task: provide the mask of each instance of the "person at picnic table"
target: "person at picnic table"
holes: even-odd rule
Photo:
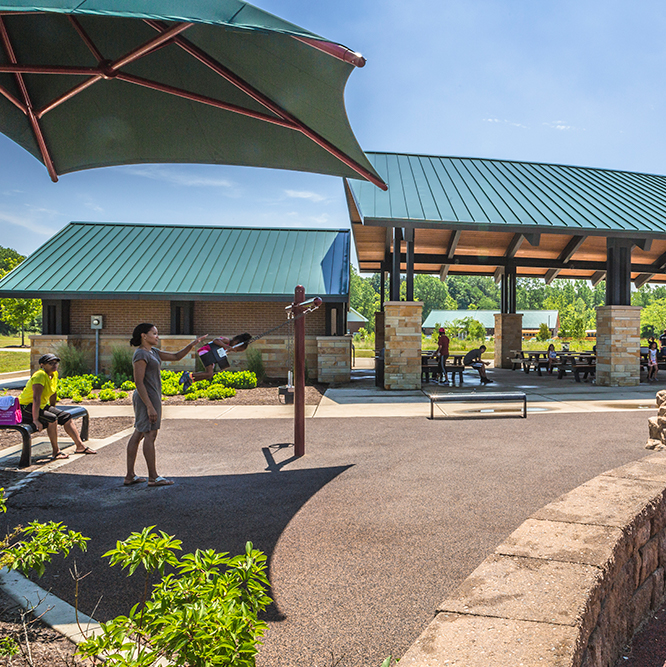
[[[152,323],[141,323],[135,327],[129,344],[137,348],[132,358],[134,380],[136,388],[133,394],[133,405],[135,417],[134,432],[127,443],[127,471],[124,481],[126,487],[147,480],[135,474],[135,465],[139,444],[143,439],[143,453],[148,469],[148,487],[169,486],[174,482],[159,475],[156,466],[155,442],[161,423],[162,388],[161,377],[161,361],[179,361],[197,344],[206,338],[206,335],[199,337],[178,352],[172,353],[163,351],[158,348],[159,340],[158,330]]]
[[[658,363],[657,356],[658,346],[656,341],[652,341],[649,346],[648,355],[648,382],[657,380],[658,367]]]
[[[84,445],[77,429],[72,420],[71,414],[56,407],[57,395],[57,388],[59,375],[57,370],[60,360],[55,354],[48,353],[41,356],[39,360],[40,369],[32,375],[19,397],[22,415],[22,423],[32,423],[38,432],[45,427],[52,447],[52,460],[69,458],[69,455],[59,449],[57,425],[61,425],[74,442],[76,454],[96,454],[96,451]]]
[[[442,326],[438,331],[438,347],[436,353],[438,359],[439,383],[442,386],[448,386],[449,384],[446,369],[446,361],[449,355],[449,339],[446,335],[445,330]]]
[[[466,354],[463,361],[463,366],[470,366],[478,371],[482,385],[494,382],[486,376],[486,367],[490,362],[483,362],[481,358],[482,354],[486,351],[486,346],[482,345],[477,349],[473,349]]]
[[[551,343],[548,348],[547,352],[548,366],[548,373],[552,375],[552,370],[557,362],[557,354],[555,350],[554,344]]]

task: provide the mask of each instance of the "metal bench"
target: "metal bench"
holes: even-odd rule
[[[22,434],[22,451],[19,463],[19,467],[29,467],[31,464],[31,436],[36,432],[33,424],[23,423],[14,425],[0,425],[0,430],[15,430]],[[87,409],[81,406],[73,405],[69,406],[58,406],[62,411],[70,413],[73,418],[83,417],[83,419],[80,431],[81,441],[87,441],[89,437],[89,415]]]
[[[434,404],[438,402],[460,402],[477,401],[491,403],[501,401],[523,401],[522,417],[527,418],[527,400],[525,392],[501,392],[487,393],[483,393],[468,393],[464,394],[458,393],[428,393],[427,395],[430,400],[431,410],[431,414],[430,418],[434,420]]]

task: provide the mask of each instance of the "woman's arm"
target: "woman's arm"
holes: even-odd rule
[[[159,355],[161,360],[166,361],[178,361],[182,359],[194,346],[204,340],[208,335],[208,334],[199,337],[190,343],[185,347],[179,351],[175,353],[165,352],[161,350],[158,350]]]

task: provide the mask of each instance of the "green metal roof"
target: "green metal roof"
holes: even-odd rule
[[[107,223],[71,222],[0,281],[0,297],[73,299],[84,298],[138,298],[188,300],[226,300],[291,301],[297,284],[304,285],[307,296],[321,296],[325,301],[348,301],[350,230],[273,229]]]
[[[390,188],[384,192],[369,184],[357,181],[348,182],[353,197],[352,218],[357,214],[364,224],[392,226],[440,226],[474,229],[480,227],[495,231],[509,231],[513,229],[538,228],[538,231],[571,233],[577,231],[619,236],[634,233],[662,234],[666,232],[666,177],[662,176],[613,170],[476,158],[444,157],[368,152],[367,157]]]
[[[423,328],[433,328],[437,325],[443,326],[454,321],[470,317],[480,322],[486,329],[495,328],[495,322],[494,315],[500,311],[484,310],[432,310],[422,325]],[[539,329],[541,322],[546,324],[551,328],[558,328],[558,318],[559,314],[557,310],[529,310],[525,311],[516,311],[523,316],[522,329]]]

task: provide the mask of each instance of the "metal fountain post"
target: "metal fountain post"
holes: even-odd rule
[[[298,317],[303,309],[299,306],[305,299],[305,287],[299,284],[295,289],[293,314],[294,320],[294,364],[295,368],[294,409],[294,457],[302,457],[305,453],[305,317]]]

